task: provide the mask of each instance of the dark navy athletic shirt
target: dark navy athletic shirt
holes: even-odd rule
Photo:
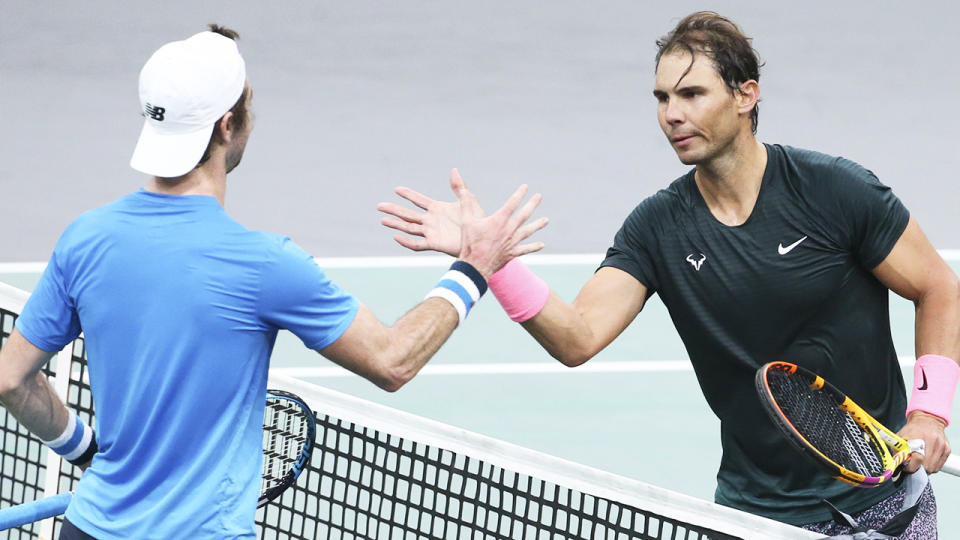
[[[685,345],[705,397],[721,422],[722,461],[717,478],[716,502],[797,525],[832,518],[820,499],[827,498],[849,512],[860,510],[891,494],[892,484],[872,489],[856,488],[833,479],[802,456],[782,437],[763,411],[753,386],[756,368],[773,359],[793,362],[819,373],[893,430],[904,425],[905,390],[890,332],[887,290],[870,272],[884,260],[905,229],[910,215],[898,198],[869,171],[848,160],[786,146],[766,145],[768,159],[756,205],[748,219],[739,226],[725,226],[712,215],[695,183],[693,170],[639,204],[623,223],[602,265],[623,269],[661,297]]]

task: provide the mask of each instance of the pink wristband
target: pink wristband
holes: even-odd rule
[[[949,425],[950,421],[955,388],[960,375],[960,367],[951,359],[943,356],[928,354],[917,359],[914,368],[914,382],[912,394],[908,404],[906,412],[907,416],[914,411],[919,410],[940,417]]]
[[[514,322],[523,322],[530,319],[539,313],[545,305],[549,296],[549,286],[516,257],[510,261],[488,279],[488,286],[508,315]]]

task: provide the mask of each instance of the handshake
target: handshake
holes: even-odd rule
[[[533,212],[540,202],[541,194],[535,194],[521,206],[527,191],[527,185],[521,185],[496,212],[486,215],[475,196],[469,190],[457,170],[453,169],[450,175],[450,185],[457,199],[453,202],[437,201],[407,187],[396,187],[396,193],[422,210],[417,211],[392,203],[379,203],[376,208],[389,216],[381,219],[382,224],[403,233],[394,236],[395,241],[413,251],[434,251],[447,254],[469,263],[487,280],[511,260],[522,255],[539,251],[545,246],[542,242],[521,243],[548,224],[548,219],[544,217],[528,222]]]

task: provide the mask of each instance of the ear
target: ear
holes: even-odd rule
[[[231,142],[234,131],[231,124],[232,117],[234,113],[231,111],[227,111],[218,121],[215,127],[219,132],[220,139],[224,144]]]
[[[752,79],[742,83],[736,93],[738,112],[741,114],[748,114],[756,105],[759,100],[759,86],[757,81]]]

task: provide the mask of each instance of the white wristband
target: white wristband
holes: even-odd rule
[[[68,409],[68,424],[62,433],[54,439],[49,441],[40,441],[68,461],[73,462],[90,451],[96,452],[96,444],[93,429],[81,420],[72,409]]]
[[[454,262],[449,271],[444,274],[438,284],[424,298],[439,297],[445,299],[457,310],[459,323],[464,320],[474,304],[482,295],[486,291],[487,285],[482,276],[468,263],[459,260]]]

